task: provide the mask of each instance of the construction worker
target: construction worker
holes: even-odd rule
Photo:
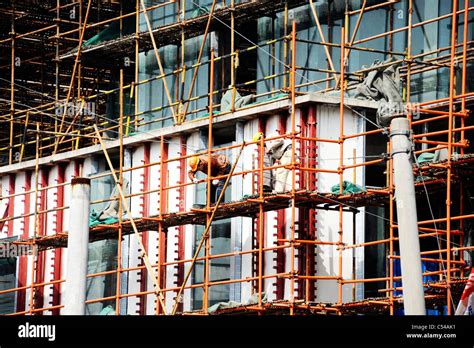
[[[273,188],[273,175],[272,170],[268,169],[269,170],[265,170],[265,168],[270,168],[272,165],[272,159],[268,153],[267,150],[266,144],[264,141],[263,147],[264,145],[263,164],[264,169],[263,174],[263,188],[264,192],[271,192]],[[262,132],[257,132],[252,139],[254,142],[259,141],[264,137],[264,133]],[[257,146],[260,146],[260,143],[257,143]]]
[[[208,167],[210,162],[211,167],[211,177],[222,176],[230,173],[231,168],[231,164],[228,158],[224,155],[212,154],[209,162],[209,155],[194,156],[190,158],[189,163],[190,170],[188,171],[188,175],[191,181],[195,183],[199,181],[195,176],[197,171],[200,171],[207,175],[208,173]],[[211,191],[210,196],[211,204],[217,201],[224,187],[226,177],[212,180],[212,184],[210,188]]]
[[[281,138],[268,141],[269,144],[267,152],[273,160],[274,165],[284,165],[286,166],[291,164],[292,156],[292,142],[288,139]],[[289,169],[284,167],[280,167],[275,169],[274,178],[274,193],[290,191],[290,187],[287,183],[288,175],[290,171]],[[274,134],[272,137],[278,136],[278,134]]]

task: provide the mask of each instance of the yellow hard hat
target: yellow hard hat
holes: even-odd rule
[[[189,161],[189,165],[192,171],[196,171],[199,163],[199,157],[197,156],[192,156]]]
[[[255,142],[260,140],[262,136],[263,138],[264,134],[264,133],[260,131],[261,132],[258,132],[254,135],[253,140]]]

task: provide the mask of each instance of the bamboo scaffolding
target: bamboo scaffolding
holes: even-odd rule
[[[451,13],[413,23],[413,2],[409,0],[407,25],[365,38],[360,30],[365,12],[393,6],[393,0],[367,7],[365,0],[360,11],[346,11],[340,45],[324,39],[316,13],[315,19],[322,41],[314,42],[297,38],[296,24],[292,21],[291,32],[261,44],[238,49],[234,38],[237,19],[230,13],[231,52],[218,56],[212,51],[207,62],[201,60],[216,1],[208,14],[206,28],[197,63],[188,68],[184,64],[184,41],[187,28],[181,27],[181,61],[175,70],[165,74],[161,66],[159,75],[139,82],[138,60],[140,51],[139,20],[142,13],[160,66],[160,57],[148,16],[149,11],[176,2],[172,1],[146,8],[142,0],[136,0],[135,11],[93,23],[88,23],[89,1],[84,19],[70,24],[76,26],[74,30],[61,31],[60,9],[71,6],[58,1],[56,8],[57,23],[25,33],[17,33],[0,42],[11,42],[10,112],[0,117],[9,123],[9,136],[0,141],[2,151],[8,151],[8,163],[12,165],[14,149],[21,149],[21,159],[32,157],[26,151],[28,146],[36,145],[35,162],[53,148],[60,152],[59,145],[74,144],[81,137],[81,146],[99,141],[105,156],[110,162],[101,132],[112,131],[118,132],[120,167],[117,171],[111,166],[111,172],[92,176],[97,179],[111,174],[120,188],[124,174],[147,168],[161,171],[159,188],[151,188],[121,196],[118,200],[121,211],[118,223],[114,227],[121,242],[125,226],[131,224],[137,237],[141,232],[128,211],[129,221],[123,218],[127,198],[136,197],[149,198],[153,193],[165,198],[171,190],[185,188],[194,183],[167,184],[165,172],[169,163],[183,161],[196,154],[167,158],[123,169],[124,137],[132,118],[135,128],[173,118],[175,123],[194,122],[185,118],[206,108],[188,109],[190,102],[208,98],[209,115],[205,118],[209,123],[208,149],[198,154],[211,154],[240,148],[239,156],[245,146],[257,144],[259,151],[258,166],[250,170],[236,170],[237,159],[229,175],[214,178],[209,174],[205,180],[209,188],[213,179],[226,179],[226,186],[232,177],[256,174],[262,179],[264,172],[284,167],[280,165],[263,167],[264,144],[270,138],[214,149],[213,144],[214,122],[217,116],[215,98],[228,88],[215,89],[214,64],[230,59],[230,78],[233,95],[231,112],[219,113],[219,117],[236,111],[235,100],[236,89],[269,80],[275,86],[281,77],[285,82],[281,91],[291,92],[281,100],[288,100],[291,130],[279,138],[290,138],[292,145],[291,176],[291,190],[279,196],[288,200],[291,225],[287,238],[278,239],[276,245],[265,248],[264,219],[269,198],[263,193],[263,182],[260,178],[256,199],[259,228],[258,247],[229,253],[211,254],[210,229],[220,202],[214,207],[209,206],[210,189],[207,194],[206,229],[200,244],[205,249],[204,256],[198,256],[199,248],[193,258],[183,258],[173,261],[159,258],[156,263],[124,268],[120,259],[124,257],[120,241],[117,253],[118,265],[112,270],[90,274],[89,278],[116,274],[116,293],[112,296],[90,299],[87,303],[115,300],[118,315],[122,299],[135,296],[146,299],[149,294],[157,297],[156,314],[166,314],[165,297],[176,293],[171,314],[176,314],[184,290],[202,288],[204,296],[203,306],[199,314],[208,314],[211,286],[255,282],[259,302],[245,309],[261,314],[270,309],[263,301],[265,279],[284,279],[289,286],[288,298],[271,306],[287,309],[289,314],[296,314],[303,310],[327,311],[342,314],[357,304],[344,303],[342,286],[378,282],[385,284],[384,299],[367,301],[365,305],[384,306],[392,315],[400,300],[394,293],[402,288],[394,286],[401,278],[395,275],[394,263],[399,257],[396,253],[398,240],[393,201],[393,180],[391,159],[384,158],[344,163],[345,140],[382,135],[383,129],[369,130],[355,134],[344,134],[344,93],[354,88],[355,82],[372,69],[348,70],[351,50],[401,56],[398,60],[384,65],[404,64],[402,76],[406,82],[405,101],[411,102],[411,83],[417,74],[449,68],[449,96],[420,103],[409,113],[420,112],[423,118],[410,122],[415,130],[426,124],[437,126],[430,131],[416,131],[413,137],[415,144],[427,144],[418,154],[446,147],[449,158],[444,162],[421,166],[416,172],[423,173],[432,169],[440,170],[442,176],[416,185],[436,188],[446,184],[446,214],[419,221],[420,239],[439,239],[443,245],[422,252],[422,260],[439,264],[439,271],[424,272],[424,275],[439,276],[445,283],[434,285],[446,290],[442,296],[451,314],[453,291],[452,286],[462,274],[464,261],[461,251],[472,250],[473,246],[463,246],[464,223],[474,215],[463,207],[463,180],[456,186],[457,160],[450,155],[458,150],[464,156],[468,150],[467,136],[474,128],[467,123],[469,104],[474,95],[466,89],[468,64],[471,60],[472,42],[468,40],[468,18],[473,9],[467,0],[462,9],[455,0]],[[120,87],[87,94],[89,77],[79,58],[85,30],[89,31],[136,15],[135,42],[135,65],[133,82],[126,84],[120,69]],[[345,204],[342,186],[344,171],[376,165],[383,166],[386,160],[386,187],[367,192],[382,198],[388,209],[387,235],[380,239],[358,243],[343,243],[349,229],[343,223],[343,214],[354,208]],[[18,42],[57,29],[54,38],[56,62],[54,102],[46,102],[37,107],[23,109],[15,107],[16,97],[14,59]],[[296,237],[297,214],[295,209],[300,203],[296,173],[329,173],[339,180],[340,192],[331,203],[339,213],[338,241],[310,240]],[[304,136],[296,130],[296,97],[304,87],[327,83],[338,77],[341,82],[326,90],[339,90],[341,96],[339,106],[339,135],[338,140]],[[79,113],[74,116],[66,131],[61,130],[68,120],[64,118],[39,129],[38,121],[44,112],[54,110],[57,105],[68,105],[75,84],[78,100],[91,101],[114,94],[119,94],[119,116],[115,124],[105,120],[98,127],[91,122],[81,129],[73,128]],[[236,83],[237,59],[245,59],[241,56],[266,45],[273,53],[277,42],[282,42],[284,47],[284,73],[271,71],[267,77]],[[343,258],[345,252],[382,244],[387,248],[387,273],[380,277],[358,279],[353,275],[344,279]],[[193,81],[186,100],[181,92],[172,98],[167,87],[167,103],[151,110],[138,108],[138,87],[161,79],[165,86],[167,78],[174,76],[184,86],[185,73],[194,68]],[[334,275],[322,276],[300,271],[296,264],[296,251],[303,245],[329,248],[337,254],[338,267]],[[449,18],[452,22],[450,46],[412,55],[413,30]],[[211,260],[253,254],[259,266],[252,277],[212,282]],[[39,173],[42,168],[35,166],[36,188],[1,196],[10,201],[35,193],[35,212],[0,219],[0,224],[34,216],[36,232],[40,227],[36,223],[50,212],[67,211],[68,205],[51,208],[38,206],[38,197],[45,197],[52,188],[67,187],[69,183],[39,185]],[[298,152],[296,143],[303,142],[337,144],[339,148],[338,168],[330,169],[307,165]],[[35,294],[47,286],[59,284],[64,280],[43,281],[36,279],[37,265],[34,259],[31,269],[30,283],[24,286],[0,291],[0,294],[30,290],[29,308],[13,314],[36,314],[61,308],[36,301]],[[302,294],[295,284],[303,279],[307,287],[310,280],[338,282],[337,304],[311,304],[307,293],[304,301],[298,297]],[[322,46],[331,69],[310,68],[296,65],[296,46],[298,42]],[[144,270],[152,275],[155,290],[121,293],[122,275]],[[60,75],[59,50],[62,40],[77,34],[81,37],[73,45],[79,44],[72,71]],[[384,51],[359,46],[384,37],[392,37],[398,33],[406,33],[408,37],[407,52],[393,52],[392,44]],[[283,250],[291,257],[287,272],[269,272],[263,268],[265,253]],[[177,286],[163,287],[163,268],[180,265],[187,268],[185,281]],[[211,70],[209,92],[201,96],[191,96],[199,68],[208,64]],[[167,204],[162,205],[157,216],[147,216],[142,219],[156,222],[161,239],[166,233],[165,221],[169,213]],[[301,72],[314,71],[331,74],[324,79],[296,84],[295,76]],[[205,276],[203,282],[188,284],[189,277],[197,261],[205,263]],[[171,109],[172,116],[145,122],[139,117],[150,112]],[[27,139],[14,126],[36,124],[35,139]],[[135,106],[133,113],[124,111],[124,91],[133,91]],[[452,213],[454,187],[460,187],[459,212]],[[340,50],[340,67],[337,72],[332,64],[331,49]],[[352,15],[357,16],[352,35],[349,40],[349,23]],[[32,240],[19,242],[36,245],[42,237],[34,233]],[[178,13],[186,9],[179,3],[176,22],[187,22]],[[460,72],[461,88],[456,94],[456,72]],[[273,87],[270,91],[261,92],[258,97],[272,95],[279,90]],[[163,157],[166,139],[162,136],[159,140]],[[69,87],[60,85],[60,79],[70,78]],[[108,198],[90,202],[96,204],[117,200]],[[178,212],[178,217],[199,211],[194,210]],[[225,207],[237,207],[244,202],[233,202]],[[463,27],[458,27],[458,18],[464,18]],[[288,5],[283,20],[288,23]],[[316,11],[310,1],[313,17]],[[39,133],[52,136],[39,138]],[[229,7],[234,8],[236,3],[232,0]],[[459,43],[458,32],[464,34]],[[54,138],[60,141],[48,144]]]

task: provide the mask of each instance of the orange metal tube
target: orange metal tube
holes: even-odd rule
[[[345,75],[345,58],[346,54],[345,47],[345,29],[343,26],[341,30],[340,67],[341,74],[340,77],[340,98],[339,111],[340,115],[339,133],[339,140],[340,144],[339,149],[339,165],[338,169],[339,175],[339,185],[340,189],[339,193],[343,195],[344,153],[344,113],[345,109],[344,104],[345,82],[346,84]],[[343,260],[342,256],[343,250],[343,205],[339,203],[339,218],[338,241],[338,273],[339,277],[338,282],[338,305],[342,305],[343,301],[343,284],[342,280],[343,276]]]
[[[296,212],[296,203],[295,199],[296,185],[296,157],[295,153],[296,149],[296,143],[295,139],[296,131],[296,86],[296,41],[297,37],[296,30],[296,21],[293,21],[292,26],[291,58],[290,93],[291,91],[291,142],[292,140],[291,157],[292,182],[291,191],[291,223],[290,230],[291,246],[290,250],[291,260],[290,275],[291,273],[290,284],[290,294],[291,298],[290,305],[290,315],[294,315],[295,289],[295,247],[293,241],[295,240]]]

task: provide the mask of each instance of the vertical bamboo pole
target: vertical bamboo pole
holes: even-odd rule
[[[77,98],[80,99],[81,93],[81,81],[82,65],[79,57],[79,59],[77,69]],[[78,29],[78,35],[79,35],[78,39],[80,40],[81,33],[82,29],[82,14],[83,0],[79,0]]]
[[[173,105],[173,100],[171,97],[170,91],[166,79],[165,74],[161,60],[157,45],[155,39],[150,21],[148,16],[147,9],[145,5],[144,0],[140,0],[142,9],[143,9],[143,13],[146,23],[152,44],[154,52],[160,72],[162,76],[163,85],[172,115],[175,124],[180,123],[177,119]]]
[[[230,172],[227,176],[224,184],[223,189],[217,200],[217,201],[213,207],[211,215],[205,229],[202,237],[194,253],[194,255],[191,261],[191,264],[186,274],[178,292],[177,299],[179,298],[182,293],[187,282],[190,276],[201,249],[204,244],[204,242],[208,235],[211,227],[211,224],[222,200],[224,196],[225,191],[232,177],[245,145],[245,142],[243,142],[239,149],[238,154],[231,168]],[[176,300],[171,311],[171,315],[175,315],[178,305],[178,301]]]
[[[24,154],[25,149],[25,145],[27,142],[27,136],[29,121],[30,112],[26,112],[26,117],[24,127],[24,132],[21,146],[20,151],[19,162],[22,162]]]
[[[40,126],[38,122],[36,124],[36,144],[35,167],[35,189],[34,220],[34,225],[33,232],[32,245],[36,245],[36,237],[39,233],[38,228],[40,227],[39,218],[38,202],[39,196],[39,157],[40,135]],[[31,277],[29,315],[33,315],[34,304],[35,286],[35,279],[38,255],[33,253],[32,258]]]
[[[206,210],[208,211],[207,216],[207,225],[210,221],[211,199],[212,178],[212,158],[213,136],[212,126],[213,122],[213,100],[214,84],[215,62],[214,49],[211,47],[210,54],[210,74],[209,97],[209,115],[208,138],[208,161],[207,184],[207,201]],[[203,309],[205,314],[208,314],[209,301],[210,259],[209,260],[211,244],[212,228],[211,231],[206,237],[205,246],[205,258],[204,281],[204,288]],[[226,193],[222,192],[222,196]]]
[[[353,44],[357,35],[363,16],[367,2],[367,0],[363,0],[363,3],[356,23],[352,34],[350,42],[348,42],[348,35],[347,35],[346,36],[346,46],[347,46],[345,59],[347,60],[349,58],[352,51],[350,48]],[[345,21],[347,22],[346,27],[347,34],[350,32],[349,31],[349,22],[351,21]],[[389,49],[392,50],[392,48]]]
[[[190,99],[191,99],[197,77],[198,72],[201,65],[201,60],[204,50],[210,26],[214,13],[214,11],[217,0],[213,0],[209,14],[208,20],[207,22],[205,31],[202,37],[202,42],[197,60],[195,66],[196,66],[194,71],[193,76],[189,90],[188,95],[184,109],[183,116],[182,120],[179,122],[184,122],[187,114],[190,103]]]
[[[183,107],[184,107],[183,103],[184,91],[186,79],[185,53],[185,32],[184,28],[185,28],[184,24],[186,11],[186,0],[182,0],[184,1],[178,3],[179,7],[179,12],[181,17],[180,19],[183,24],[181,34],[181,64],[180,69],[182,69],[179,75],[181,78],[181,88],[177,88],[177,92],[179,103],[177,107],[178,120],[182,122],[184,118],[183,113]]]
[[[286,89],[288,86],[287,76],[288,56],[288,37],[287,39],[288,31],[288,0],[285,0],[284,17],[284,26],[283,55],[283,60],[284,64],[283,68],[284,72],[283,79],[283,89]]]
[[[469,0],[464,0],[464,16],[463,45],[463,49],[462,76],[462,84],[461,95],[466,95],[467,73],[467,48],[468,44],[469,24]],[[459,200],[460,212],[459,210],[460,215],[464,215],[464,185],[461,180],[459,189],[460,195]],[[464,244],[464,219],[460,219],[459,228],[463,233],[459,238],[459,243],[462,247]],[[466,101],[464,96],[461,101],[461,112],[466,113]],[[460,143],[465,144],[466,142],[465,136],[465,132],[466,131],[462,130],[460,136]],[[459,260],[464,262],[464,252],[460,251],[459,254]],[[464,129],[465,125],[465,117],[461,117],[461,128]],[[461,146],[461,156],[465,155],[465,148]],[[462,277],[462,272],[460,272],[459,276]]]
[[[345,7],[345,11],[344,22],[345,20],[344,27],[346,28],[345,35],[345,41],[346,43],[349,42],[350,23],[349,9],[348,6],[349,4],[346,0]],[[362,16],[363,12],[362,9],[359,15],[359,19]],[[365,5],[364,3],[363,6]]]
[[[68,90],[67,95],[65,102],[60,124],[58,130],[59,133],[61,133],[65,118],[68,107],[67,106],[73,89],[75,78],[79,63],[82,49],[82,45],[87,24],[92,0],[88,0],[88,3],[83,25],[80,36],[78,44],[78,49],[72,72],[72,73]],[[54,148],[53,153],[54,154],[56,153],[60,142],[64,139],[64,136],[57,138]],[[73,124],[71,124],[67,129],[65,133],[68,133]]]
[[[59,63],[60,65],[59,56],[59,48],[60,26],[60,0],[57,0],[56,7],[56,26],[55,49],[55,97],[56,107],[58,106],[59,102],[60,85],[59,76]],[[59,124],[57,119],[55,119],[54,124],[54,131],[58,133],[58,128]]]
[[[394,253],[394,196],[393,167],[393,160],[391,157],[387,162],[387,175],[389,192],[389,251],[388,255],[389,269],[389,282],[388,286],[389,290],[389,301],[390,305],[389,309],[390,311],[390,315],[394,315],[394,261],[393,257]],[[387,149],[388,154],[392,153],[392,147],[391,142],[388,142]]]
[[[166,309],[164,303],[164,298],[162,292],[162,290],[156,280],[153,276],[153,269],[151,265],[141,238],[140,237],[137,226],[128,206],[123,190],[119,184],[119,180],[117,176],[106,147],[100,134],[98,127],[94,124],[93,126],[96,136],[100,143],[101,148],[106,159],[107,163],[112,175],[121,200],[122,200],[124,212],[128,215],[130,223],[137,241],[139,244],[141,257],[145,265],[149,275],[152,280],[154,284],[154,291],[158,294],[158,298],[163,308],[164,313],[167,314]]]
[[[11,37],[11,73],[10,96],[10,122],[9,145],[9,158],[8,163],[12,165],[13,157],[13,149],[14,125],[15,103],[15,34],[15,9],[14,2],[12,2]]]
[[[164,258],[165,248],[165,244],[163,240],[164,234],[162,223],[164,210],[166,209],[166,203],[167,201],[164,197],[165,193],[164,188],[166,184],[165,178],[166,178],[165,172],[166,170],[164,160],[165,159],[164,154],[165,150],[164,141],[164,136],[162,135],[160,139],[160,181],[159,192],[160,206],[159,211],[158,234],[158,245],[157,276],[157,284],[161,285],[163,283],[162,270],[162,261]],[[161,304],[157,303],[156,310],[156,314],[160,314],[162,309],[163,312],[167,311],[163,304],[160,311],[160,305]],[[166,300],[166,293],[164,293],[165,298],[164,303]]]
[[[237,57],[235,50],[235,19],[234,12],[235,4],[235,0],[231,0],[231,57],[230,55],[231,62],[231,78],[232,94],[232,98],[231,111],[234,112],[235,110],[235,105],[236,89],[235,85],[236,71],[235,72],[236,66],[235,61]]]
[[[263,205],[264,199],[263,195],[264,169],[263,171],[264,165],[264,136],[260,136],[259,153],[259,196],[258,231],[259,233],[258,238],[259,242],[258,249],[258,307],[263,310],[263,301],[262,297],[263,287],[263,255],[264,233],[264,214]],[[261,314],[261,312],[258,313]]]
[[[320,39],[323,44],[324,52],[325,50],[327,60],[329,67],[333,72],[333,76],[337,87],[338,82],[337,78],[337,74],[335,73],[335,69],[331,56],[328,45],[325,44],[327,43],[325,39],[325,38],[319,19],[315,6],[312,0],[309,0],[310,5],[313,16],[314,19],[320,36]],[[348,17],[346,15],[345,20],[348,21]],[[346,13],[347,15],[347,10]]]
[[[394,28],[394,19],[393,12],[394,14],[394,9],[393,5],[390,5],[389,20],[389,29],[390,33],[389,38],[389,52],[390,50],[389,56],[390,58],[394,56],[392,54],[393,48],[393,32],[392,32]],[[364,5],[365,7],[366,0],[364,0]]]
[[[357,183],[357,167],[355,166],[357,162],[357,150],[355,147],[353,150],[353,166],[354,164],[353,173],[353,178],[352,182],[355,184]]]
[[[463,39],[462,70],[462,81],[461,85],[462,85],[461,93],[463,96],[466,94],[467,76],[467,48],[468,44],[469,24],[468,26],[469,20],[469,0],[464,0],[464,22]],[[466,100],[464,96],[461,101],[461,112],[466,113]],[[465,143],[465,132],[466,131],[462,130],[460,136],[460,143]],[[465,118],[461,116],[461,128],[465,128]],[[465,147],[461,147],[461,155],[464,155],[465,151]]]
[[[296,99],[296,91],[295,87],[296,82],[295,78],[296,72],[296,40],[297,36],[296,31],[296,21],[292,21],[291,56],[291,73],[290,77],[291,99],[291,139],[292,143],[291,164],[292,175],[291,210],[291,224],[290,228],[291,236],[290,238],[291,242],[290,254],[291,252],[290,299],[290,315],[294,315],[295,291],[295,278],[297,275],[295,269],[295,247],[296,209],[296,153],[295,155],[296,147],[296,143],[295,139],[296,133]]]
[[[354,164],[352,182],[357,185],[357,167],[355,166],[357,163],[357,149],[353,147],[353,166]],[[356,218],[356,214],[354,211],[353,216],[353,221],[352,219],[353,227],[353,234],[352,232],[353,239],[353,243],[356,243],[357,238],[356,223],[357,223]],[[353,257],[352,268],[353,279],[356,279],[356,269],[355,248],[352,252]],[[356,288],[357,284],[354,282],[352,285],[352,289],[353,301],[355,301],[356,297]],[[346,54],[345,60],[346,59],[348,59]],[[347,50],[350,51],[350,49]]]
[[[122,264],[122,250],[123,216],[123,204],[122,199],[119,199],[118,220],[118,233],[117,254],[116,287],[116,306],[115,310],[117,315],[120,315],[121,284]],[[123,121],[124,116],[123,99],[123,69],[120,69],[119,76],[119,128],[118,132],[119,142],[119,185],[123,191]]]
[[[273,75],[276,74],[277,69],[276,68],[276,43],[277,42],[273,41],[271,45],[271,72],[269,72]],[[275,39],[275,18],[271,18],[272,32],[272,40],[276,40]],[[277,78],[273,78],[271,79],[272,83],[272,92],[274,92],[276,88],[278,80]],[[276,94],[272,93],[271,95],[272,97]]]
[[[344,153],[344,104],[345,82],[345,28],[342,26],[341,31],[340,66],[340,111],[340,124],[339,126],[340,130],[339,137],[340,153],[338,173],[339,173],[339,183],[340,189],[339,193],[343,195]],[[343,300],[343,266],[342,262],[343,242],[343,205],[339,204],[339,228],[338,233],[339,237],[338,242],[338,304],[341,305]]]
[[[454,99],[456,95],[455,87],[456,69],[455,65],[456,59],[457,27],[457,18],[458,0],[454,0],[453,3],[451,40],[450,67],[450,85],[449,96],[448,141],[447,180],[446,207],[446,234],[447,272],[447,277],[446,281],[447,291],[447,309],[448,315],[452,315],[452,304],[451,300],[452,296],[451,285],[451,254],[452,250],[451,241],[451,200],[452,176],[451,159],[453,147],[453,123],[454,119],[453,115],[454,109]]]
[[[139,94],[138,96],[139,88],[139,48],[140,42],[139,38],[140,26],[140,0],[136,0],[135,10],[136,12],[136,16],[135,39],[135,75],[134,84],[133,88],[135,89],[134,94],[135,101],[134,108],[134,119],[135,131],[138,131],[139,120],[138,115],[139,107],[138,102],[139,104]],[[131,104],[131,99],[130,102]]]
[[[408,0],[409,7],[408,10],[408,30],[407,47],[406,60],[407,64],[406,87],[406,97],[405,101],[408,103],[410,102],[411,90],[411,63],[412,41],[413,19],[413,0]],[[411,117],[410,120],[411,123]]]

